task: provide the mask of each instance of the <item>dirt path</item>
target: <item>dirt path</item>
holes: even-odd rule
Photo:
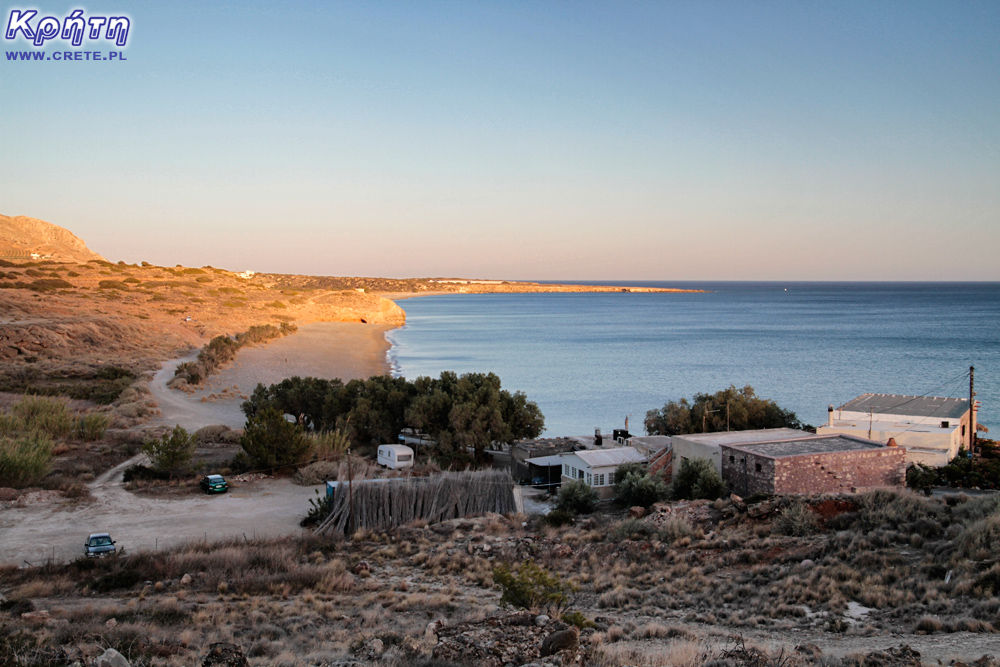
[[[145,455],[138,455],[102,475],[89,485],[92,498],[88,501],[68,501],[42,496],[33,503],[31,497],[24,507],[10,507],[0,511],[0,563],[41,565],[48,560],[67,561],[82,555],[84,538],[91,532],[110,532],[119,547],[128,551],[153,550],[196,540],[214,541],[230,537],[276,536],[300,533],[298,522],[309,510],[309,501],[321,487],[294,486],[289,480],[261,480],[249,483],[232,483],[230,493],[210,497],[193,489],[189,495],[171,498],[150,498],[126,491],[120,477],[124,468],[143,459]]]

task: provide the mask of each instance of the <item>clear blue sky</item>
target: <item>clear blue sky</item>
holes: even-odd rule
[[[0,61],[0,213],[41,218],[68,228],[109,259],[315,274],[563,279],[857,279],[1000,280],[1000,2],[984,2],[334,2],[136,2],[103,0],[99,3],[4,4],[4,26],[10,9],[32,7],[61,18],[80,5],[88,14],[127,13],[133,22],[124,62]],[[65,50],[64,42],[51,42],[45,52]],[[4,41],[4,51],[30,47]]]

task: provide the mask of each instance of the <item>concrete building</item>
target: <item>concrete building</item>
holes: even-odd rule
[[[904,448],[893,446],[886,447],[876,442],[847,435],[812,435],[797,439],[721,446],[722,478],[729,490],[745,497],[759,493],[783,495],[840,492],[857,492],[874,488],[901,487],[905,485],[906,454]]]
[[[798,438],[812,434],[799,430],[784,428],[678,435],[671,436],[671,444],[673,451],[673,457],[674,469],[677,470],[685,459],[703,458],[710,459],[721,474],[722,468],[720,447],[724,445],[736,445],[756,442]]]
[[[548,477],[548,471],[542,468],[561,465],[561,461],[557,458],[558,454],[580,448],[580,444],[573,438],[544,438],[523,440],[513,443],[511,447],[511,474],[515,481],[529,481],[540,476]]]
[[[970,448],[975,423],[974,412],[969,410],[969,400],[960,398],[922,397],[888,394],[864,394],[835,409],[831,407],[827,424],[818,428],[816,433],[825,435],[842,434],[865,438],[884,444],[891,438],[907,450],[907,463],[917,462],[931,466],[943,466],[956,456],[961,447]]]
[[[614,475],[619,465],[632,462],[646,462],[646,457],[633,447],[620,447],[616,448],[574,451],[559,454],[562,464],[561,483],[576,480],[582,480],[596,491],[600,499],[607,499],[612,497],[614,493],[612,486],[615,480]]]

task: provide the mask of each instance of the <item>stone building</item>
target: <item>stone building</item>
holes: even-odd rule
[[[721,446],[722,479],[729,490],[744,497],[760,493],[781,495],[841,492],[856,492],[874,488],[901,487],[905,485],[906,451],[892,442],[885,446],[873,441],[846,435],[814,435],[797,439]]]

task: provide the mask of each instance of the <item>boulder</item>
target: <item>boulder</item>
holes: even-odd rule
[[[129,661],[121,654],[113,648],[107,648],[103,654],[97,657],[93,663],[94,667],[131,667]]]
[[[545,637],[542,642],[540,648],[540,655],[543,657],[553,655],[563,650],[577,648],[579,639],[579,629],[575,627],[571,627],[567,629],[554,632]]]
[[[208,652],[202,663],[202,667],[249,667],[248,662],[241,648],[234,644],[221,642],[210,644]]]
[[[535,625],[539,627],[543,627],[549,623],[550,619],[549,615],[542,614],[534,618]]]

